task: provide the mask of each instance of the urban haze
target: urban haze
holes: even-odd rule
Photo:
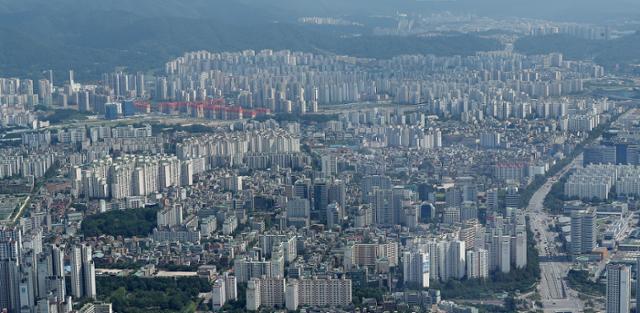
[[[0,0],[0,313],[204,313],[208,312],[509,313],[640,313],[640,1],[629,0]]]

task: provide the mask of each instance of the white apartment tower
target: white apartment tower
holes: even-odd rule
[[[85,298],[96,298],[95,266],[92,257],[92,250],[90,246],[82,244],[84,245],[75,246],[71,250],[71,280],[72,294],[76,299]]]
[[[466,270],[468,278],[489,278],[489,268],[488,264],[489,260],[489,255],[487,250],[483,249],[475,249],[473,250],[468,250],[466,254]]]
[[[402,256],[403,270],[403,275],[405,283],[415,284],[417,286],[421,288],[429,288],[430,270],[430,258],[429,253],[416,250],[414,251],[405,251]]]

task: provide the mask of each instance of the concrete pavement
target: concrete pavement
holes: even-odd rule
[[[571,263],[566,261],[541,261],[540,265],[541,273],[541,279],[538,285],[538,291],[541,297],[544,312],[554,313],[559,311],[568,312],[581,312],[585,306],[578,297],[576,293],[569,289],[564,279],[567,276]],[[548,213],[544,211],[543,205],[544,199],[551,189],[552,185],[570,170],[578,166],[582,161],[582,157],[578,156],[554,176],[548,178],[544,185],[536,191],[531,198],[526,210],[530,223],[531,230],[536,238],[539,256],[545,259],[551,259],[555,257],[564,257],[564,254],[559,251],[555,240],[556,234],[548,229],[553,219]]]

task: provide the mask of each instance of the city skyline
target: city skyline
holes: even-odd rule
[[[53,4],[40,0],[0,1],[0,312],[25,313],[388,312],[460,313],[579,312],[629,313],[639,311],[640,261],[640,57],[640,6],[630,1],[488,1],[276,0],[267,3],[253,0],[144,0],[82,3],[66,0]]]

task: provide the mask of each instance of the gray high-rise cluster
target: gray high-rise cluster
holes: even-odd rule
[[[65,254],[67,247],[54,245],[43,245],[43,229],[32,229],[25,236],[20,228],[1,227],[0,232],[0,307],[11,313],[16,312],[26,313],[47,312],[72,312],[72,299],[96,299],[96,291],[95,269],[91,252],[91,247],[86,245],[75,246],[70,249],[69,253],[71,269],[71,295],[67,295],[66,287]]]

